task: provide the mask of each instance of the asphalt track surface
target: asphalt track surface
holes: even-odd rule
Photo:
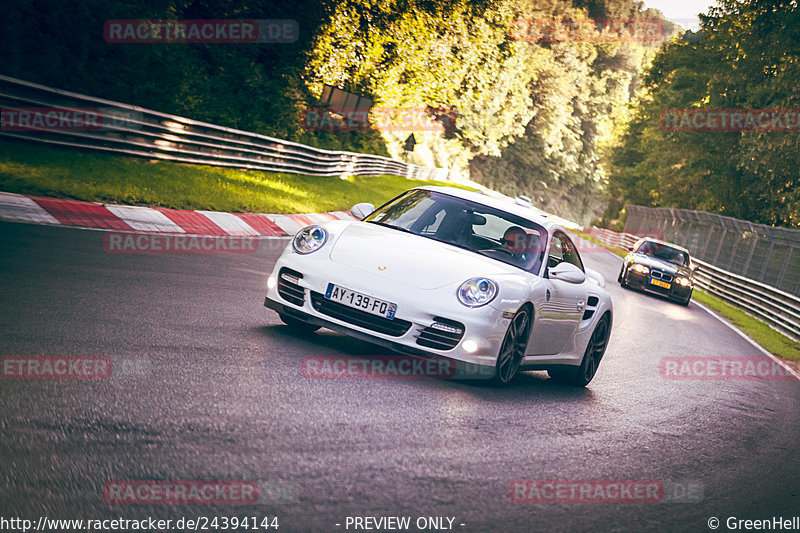
[[[417,517],[451,517],[453,531],[709,531],[708,519],[718,517],[725,532],[727,518],[756,519],[800,516],[800,461],[798,457],[800,382],[794,379],[665,380],[658,364],[666,356],[763,357],[758,350],[694,303],[687,308],[658,298],[621,289],[615,281],[621,259],[603,251],[583,254],[585,262],[605,275],[616,311],[609,349],[593,382],[585,390],[556,385],[543,372],[526,372],[507,390],[476,383],[441,379],[308,379],[300,372],[303,357],[373,358],[387,354],[383,348],[324,330],[305,338],[291,333],[263,303],[267,276],[286,239],[264,239],[257,253],[224,255],[110,254],[103,247],[104,232],[0,222],[0,355],[107,356],[114,366],[110,378],[99,380],[0,380],[0,517],[83,519],[278,516],[281,531],[347,531],[347,516],[411,516],[413,532]],[[246,480],[258,482],[259,502],[254,504],[108,504],[102,495],[105,483],[122,480]],[[667,488],[659,503],[516,503],[508,489],[517,480],[656,480]]]

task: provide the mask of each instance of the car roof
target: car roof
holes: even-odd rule
[[[643,237],[636,242],[639,243],[645,241],[668,246],[684,252],[689,253],[688,249],[678,245],[669,242],[654,238],[648,237]]]
[[[550,232],[556,229],[567,231],[560,225],[555,223],[537,212],[534,208],[520,205],[512,201],[508,201],[496,198],[480,192],[471,191],[454,187],[440,186],[432,186],[428,185],[414,188],[417,190],[428,190],[475,202],[516,215],[534,222],[544,227]]]

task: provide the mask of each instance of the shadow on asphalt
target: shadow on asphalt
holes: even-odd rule
[[[300,349],[308,355],[380,356],[399,355],[397,353],[372,343],[324,329],[308,334],[294,333],[288,326],[282,325],[267,325],[254,328],[257,332],[273,341],[282,343],[293,348]]]
[[[617,281],[617,284],[622,291],[635,294],[641,295],[658,300],[665,302],[670,303],[679,307],[686,308],[686,306],[684,306],[678,302],[669,298],[665,295],[660,294],[655,292],[650,292],[648,291],[622,287]],[[691,301],[690,304],[691,307]]]
[[[491,384],[488,380],[436,378],[407,379],[401,378],[396,381],[417,383],[426,388],[433,384],[442,384],[489,401],[519,400],[521,396],[530,399],[534,393],[537,399],[547,399],[555,401],[570,400],[592,401],[593,397],[590,385],[584,388],[565,385],[550,379],[545,371],[525,371],[519,373],[511,385],[506,387],[498,387]],[[378,345],[324,329],[311,334],[297,334],[284,325],[265,325],[253,329],[261,335],[302,353],[306,356],[326,356],[360,360],[370,360],[382,357],[397,357],[403,354],[388,350]]]

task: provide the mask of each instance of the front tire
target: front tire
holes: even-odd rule
[[[491,381],[496,386],[508,386],[516,375],[525,353],[532,321],[532,315],[528,307],[522,307],[515,315],[508,327],[499,351],[494,376]]]
[[[585,387],[592,380],[595,375],[600,362],[605,352],[610,333],[609,326],[609,320],[605,315],[598,323],[588,343],[581,363],[579,367],[573,369],[563,368],[552,369],[548,370],[549,376],[553,379],[560,382],[578,387]]]
[[[693,289],[684,301],[679,301],[679,302],[681,305],[686,306],[688,307],[692,297],[693,291]]]
[[[289,329],[296,333],[303,334],[310,334],[320,329],[320,326],[314,325],[284,314],[280,312],[279,317]]]

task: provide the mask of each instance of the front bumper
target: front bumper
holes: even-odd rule
[[[650,275],[637,272],[638,271],[630,270],[626,273],[626,282],[633,288],[664,296],[677,301],[685,301],[692,293],[693,285],[683,286],[673,281],[669,289],[665,289],[657,286],[650,283]]]
[[[460,377],[492,377],[500,345],[509,323],[503,312],[489,305],[471,309],[460,304],[456,297],[456,287],[443,287],[435,289],[423,289],[411,285],[389,282],[379,273],[367,272],[333,262],[325,252],[300,255],[287,249],[277,262],[269,278],[265,306],[285,315],[374,343],[398,352],[412,355],[444,357],[457,361]],[[380,320],[397,330],[387,333],[381,332],[334,313],[324,307],[324,296],[328,282],[397,304],[395,321]],[[420,344],[420,337],[435,322],[443,319],[462,324],[464,333],[451,349],[436,349]],[[282,284],[283,294],[279,290],[279,274],[287,269],[303,275],[296,284],[301,290],[294,289],[294,296],[286,297],[286,285]],[[410,324],[408,328],[395,328],[393,322]]]
[[[447,357],[439,354],[433,354],[427,351],[384,339],[371,334],[366,334],[354,328],[343,326],[335,322],[299,311],[293,306],[274,301],[267,297],[264,303],[265,307],[272,309],[277,312],[303,321],[307,323],[327,328],[333,331],[375,344],[402,354],[427,359],[442,357]],[[435,376],[453,379],[491,379],[494,374],[494,367],[483,364],[477,364],[465,361],[447,358],[453,362],[453,366],[444,367],[447,371],[440,371],[443,367],[437,366],[438,371]]]

